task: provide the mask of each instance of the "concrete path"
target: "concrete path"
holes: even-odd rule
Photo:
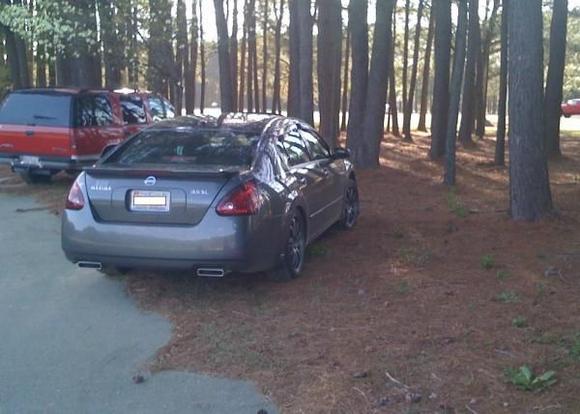
[[[131,378],[142,369],[157,350],[169,340],[172,326],[162,316],[141,312],[124,291],[122,283],[106,278],[95,271],[78,269],[64,259],[60,246],[60,219],[42,211],[16,212],[17,208],[23,209],[39,207],[31,199],[0,194],[0,414],[35,413],[151,413],[256,414],[261,408],[270,413],[277,412],[252,383],[222,379],[184,372],[163,372],[149,377],[144,383],[135,384]]]

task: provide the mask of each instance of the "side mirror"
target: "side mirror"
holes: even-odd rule
[[[118,144],[110,144],[106,146],[105,146],[102,151],[100,157],[102,159],[106,157],[114,151],[118,146]]]
[[[334,151],[332,157],[335,159],[349,159],[351,155],[351,151],[347,148],[337,147]]]

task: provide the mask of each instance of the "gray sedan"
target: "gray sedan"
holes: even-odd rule
[[[299,120],[272,115],[228,114],[219,118],[185,117],[163,122],[142,131],[109,152],[94,166],[81,173],[70,190],[62,223],[62,247],[68,259],[79,266],[99,269],[107,273],[132,268],[185,269],[199,276],[220,277],[231,272],[255,272],[271,270],[272,276],[279,280],[291,280],[303,270],[306,246],[335,224],[347,230],[355,225],[359,212],[359,201],[355,174],[347,150],[340,148],[331,150],[312,127]]]

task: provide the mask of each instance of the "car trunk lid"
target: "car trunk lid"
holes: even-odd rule
[[[86,169],[86,188],[91,207],[96,219],[105,222],[113,222],[153,224],[195,225],[201,221],[219,193],[230,178],[238,174],[236,170],[201,169],[197,170],[147,169],[130,169],[105,166],[99,166]]]

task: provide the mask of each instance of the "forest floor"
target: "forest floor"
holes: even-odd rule
[[[412,144],[388,136],[384,143],[380,170],[358,172],[363,213],[356,228],[348,233],[333,229],[311,247],[303,276],[291,283],[275,284],[260,274],[215,280],[199,280],[188,275],[128,274],[127,289],[144,309],[158,311],[175,323],[172,341],[159,351],[152,370],[186,369],[228,377],[253,380],[286,413],[580,413],[580,187],[580,137],[563,138],[563,159],[551,162],[550,171],[556,215],[540,223],[514,223],[507,217],[507,169],[492,166],[494,140],[481,140],[472,148],[458,150],[458,186],[452,192],[441,184],[442,163],[427,160],[428,138],[418,134]],[[3,169],[0,176],[0,190],[35,195],[58,215],[70,179],[62,177],[52,186],[25,187]],[[524,391],[509,382],[509,370],[528,365],[538,377],[552,369],[558,382],[522,380],[522,385],[540,388],[536,391]]]

